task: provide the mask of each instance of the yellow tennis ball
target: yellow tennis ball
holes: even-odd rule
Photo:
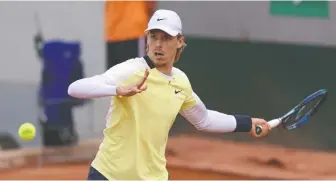
[[[19,135],[22,140],[29,141],[34,139],[36,133],[36,129],[34,125],[31,123],[25,123],[21,125],[20,126],[18,132]]]

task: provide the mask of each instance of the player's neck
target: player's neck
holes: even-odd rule
[[[146,55],[142,58],[144,58],[151,69],[152,68],[154,67],[159,71],[164,74],[168,75],[168,76],[172,75],[172,73],[173,63],[169,64],[158,65],[154,65],[152,60],[150,59],[148,55]]]
[[[171,76],[172,74],[172,67],[174,66],[170,65],[164,65],[166,66],[162,66],[156,67],[157,70],[164,74]]]
[[[172,74],[173,62],[172,60],[170,64],[170,62],[162,65],[161,66],[157,66],[156,69],[158,70],[162,73],[166,75],[171,76]]]

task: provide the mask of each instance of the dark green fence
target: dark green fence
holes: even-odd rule
[[[193,86],[194,90],[201,98],[209,109],[213,109],[230,114],[246,114],[267,119],[272,119],[286,112],[306,96],[319,89],[324,88],[329,90],[328,100],[315,117],[303,127],[294,131],[285,131],[281,129],[276,129],[266,138],[256,140],[243,133],[219,135],[199,132],[179,116],[172,130],[172,134],[186,133],[191,134],[200,134],[206,136],[215,136],[238,141],[247,141],[264,142],[292,147],[333,151],[336,150],[336,137],[334,133],[336,126],[335,115],[336,75],[336,48],[306,46],[239,42],[219,40],[213,40],[187,37],[188,46],[183,54],[180,62],[175,65],[186,72]]]

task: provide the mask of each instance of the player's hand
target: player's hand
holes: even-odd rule
[[[146,90],[147,88],[147,84],[146,86],[145,82],[147,79],[149,74],[149,70],[147,68],[144,75],[144,76],[140,81],[135,84],[126,86],[121,86],[117,87],[117,91],[116,89],[117,95],[124,96],[132,96],[136,94],[140,93]]]
[[[258,138],[266,136],[271,130],[271,128],[269,124],[264,119],[256,118],[252,118],[252,128],[250,132],[250,135],[253,137]],[[261,134],[257,135],[256,132],[256,126],[262,126],[262,130]]]

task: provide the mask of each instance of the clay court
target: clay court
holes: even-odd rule
[[[57,164],[45,166],[41,168],[35,168],[15,169],[1,173],[1,179],[12,180],[85,180],[89,166],[89,162],[85,162],[81,163],[70,164],[72,163],[64,164]],[[178,180],[191,180],[189,179],[198,180],[204,180],[208,179],[215,180],[221,180],[225,179],[229,180],[244,179],[251,179],[247,177],[230,175],[226,174],[214,173],[203,171],[198,171],[190,169],[184,168],[178,168],[170,167],[169,170],[171,174],[171,179]],[[20,172],[20,174],[17,173]]]
[[[168,169],[173,180],[238,180],[261,179],[336,179],[336,174],[335,170],[336,166],[336,155],[334,154],[311,152],[278,147],[272,147],[268,145],[260,145],[256,146],[228,141],[200,138],[201,137],[179,136],[170,139],[167,150]],[[90,160],[94,154],[99,142],[98,140],[85,143],[73,148],[69,149],[46,151],[49,155],[63,154],[63,159],[70,162],[54,163],[50,160],[44,160],[44,162],[39,168],[37,165],[37,159],[41,153],[36,150],[19,150],[15,153],[6,152],[2,152],[1,157],[1,161],[7,160],[12,166],[2,170],[1,169],[0,178],[4,180],[85,180],[89,166]],[[25,160],[15,164],[13,160],[18,158],[18,154]],[[82,154],[82,158],[70,159]]]

